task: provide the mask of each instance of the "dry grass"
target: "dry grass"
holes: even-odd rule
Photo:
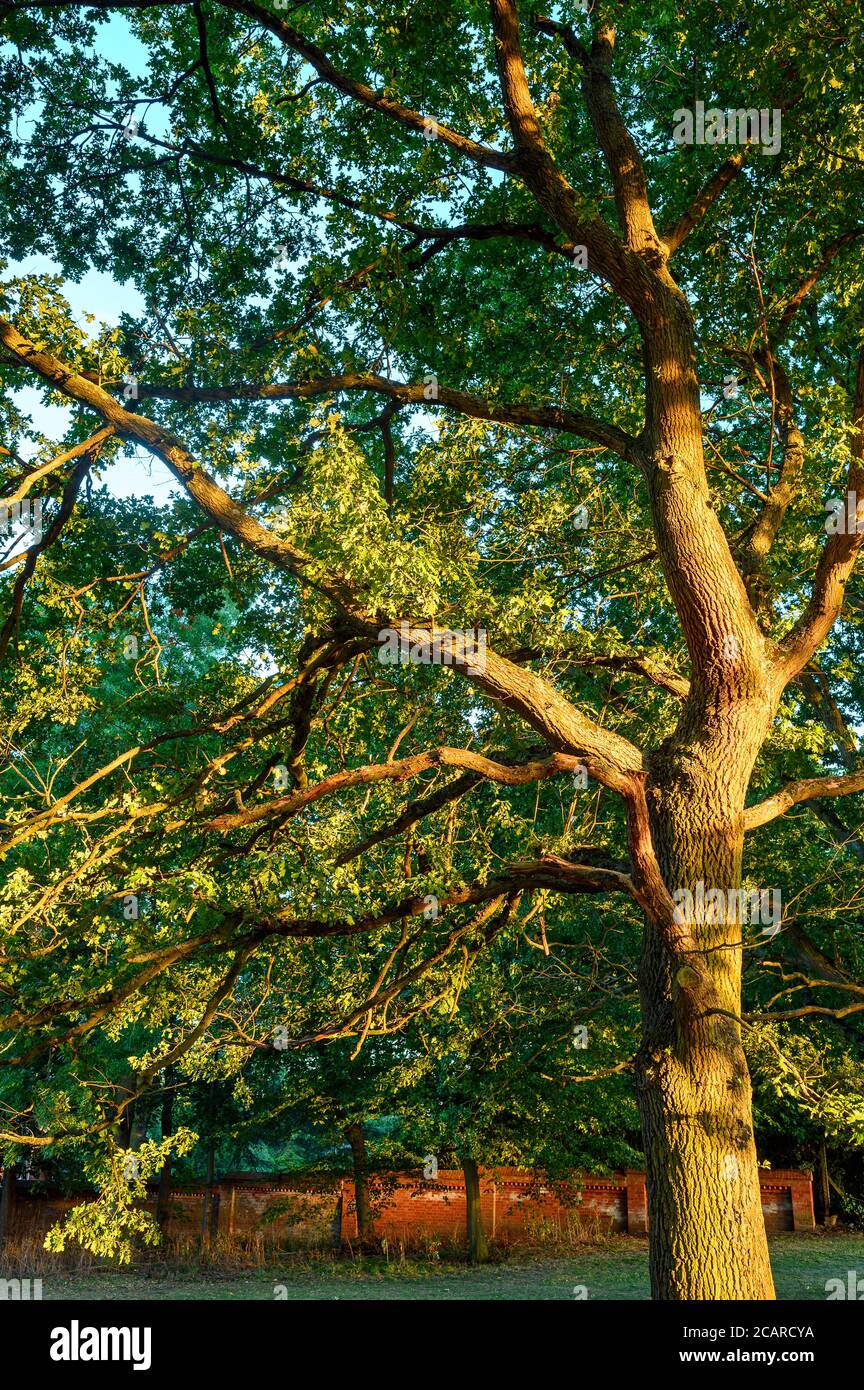
[[[264,1228],[235,1234],[218,1233],[202,1251],[199,1237],[190,1233],[166,1235],[158,1246],[140,1248],[130,1268],[151,1275],[204,1271],[215,1277],[245,1271],[261,1271],[289,1263],[294,1267],[333,1265],[367,1268],[370,1262],[383,1266],[414,1264],[423,1266],[465,1262],[465,1247],[460,1238],[450,1241],[431,1233],[417,1233],[401,1238],[382,1236],[364,1249],[350,1240],[337,1246],[324,1239],[319,1244]],[[566,1256],[585,1246],[606,1246],[614,1239],[607,1224],[596,1218],[582,1218],[576,1212],[561,1222],[539,1217],[530,1221],[522,1239],[505,1238],[491,1243],[490,1261],[497,1264],[519,1254],[537,1253],[547,1257]],[[0,1276],[11,1277],[24,1270],[32,1278],[46,1278],[60,1273],[86,1275],[117,1268],[116,1263],[71,1244],[62,1254],[45,1250],[43,1233],[8,1236],[0,1256]]]

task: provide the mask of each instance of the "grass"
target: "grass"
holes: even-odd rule
[[[160,1268],[121,1270],[106,1268],[84,1272],[59,1268],[43,1272],[43,1298],[92,1301],[159,1300],[273,1301],[275,1286],[282,1286],[286,1300],[484,1300],[507,1301],[574,1299],[574,1286],[585,1285],[590,1299],[635,1300],[648,1298],[647,1243],[644,1239],[620,1236],[561,1255],[544,1252],[513,1251],[502,1262],[474,1269],[464,1264],[414,1259],[385,1261],[379,1258],[334,1258],[326,1256],[287,1256],[267,1270],[244,1271],[194,1267],[169,1272]],[[854,1268],[864,1277],[864,1233],[821,1233],[775,1236],[770,1243],[778,1299],[825,1300],[827,1278],[846,1279],[847,1271]],[[5,1269],[1,1272],[9,1278],[22,1271]]]

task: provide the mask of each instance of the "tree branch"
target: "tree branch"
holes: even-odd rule
[[[562,772],[576,772],[582,765],[577,757],[557,752],[547,759],[511,766],[487,758],[470,750],[441,747],[398,760],[381,764],[370,764],[333,774],[313,786],[240,812],[220,816],[206,822],[205,829],[227,831],[245,826],[278,815],[282,817],[295,815],[307,805],[324,797],[351,787],[387,781],[402,782],[434,768],[449,766],[472,772],[489,780],[511,786],[542,780]]]
[[[315,71],[320,79],[357,102],[394,120],[408,130],[424,133],[433,126],[438,139],[478,165],[510,172],[515,165],[512,153],[498,151],[468,138],[424,114],[378,92],[339,69],[324,52],[277,15],[250,0],[214,0],[223,8],[244,14],[266,28],[286,46],[299,54]],[[76,7],[88,10],[142,9],[175,7],[185,4],[187,0],[88,0]],[[13,10],[69,8],[68,0],[15,0],[5,8]]]
[[[437,380],[422,384],[400,383],[372,373],[354,372],[302,382],[266,383],[259,385],[235,384],[219,387],[175,387],[153,383],[138,382],[139,397],[194,403],[213,401],[306,399],[339,392],[367,392],[381,394],[402,405],[419,405],[425,409],[446,408],[467,416],[502,424],[549,429],[570,433],[602,445],[628,461],[633,460],[638,446],[635,438],[615,425],[575,411],[552,406],[531,406],[490,401],[441,385]]]
[[[547,150],[528,85],[521,46],[518,15],[515,0],[490,0],[498,71],[504,107],[516,147],[515,169],[523,178],[545,211],[576,243],[586,245],[594,268],[623,294],[627,279],[625,268],[625,249],[618,237],[593,211],[580,205],[575,191]],[[629,303],[633,296],[624,295]]]
[[[50,354],[39,349],[20,334],[11,323],[0,319],[0,342],[17,358],[60,392],[92,408],[114,427],[118,435],[143,445],[161,459],[199,505],[224,530],[234,535],[256,553],[283,568],[302,577],[349,613],[358,614],[357,599],[341,577],[319,577],[313,558],[274,534],[246,512],[207,473],[176,437],[146,417],[126,410],[106,391]]]
[[[136,440],[161,458],[205,513],[259,556],[302,579],[330,599],[344,613],[352,634],[380,640],[381,628],[394,628],[398,617],[371,613],[364,607],[364,591],[357,592],[343,575],[325,571],[318,561],[257,522],[214,481],[175,436],[145,417],[125,410],[105,390],[28,341],[8,322],[0,319],[0,343],[57,390],[95,410],[125,438]],[[629,785],[629,775],[643,766],[642,752],[627,740],[589,719],[543,679],[488,650],[480,661],[476,653],[468,654],[458,636],[447,629],[436,629],[444,660],[478,687],[521,716],[558,751],[584,755],[589,773],[611,788],[622,791]],[[405,639],[410,643],[430,641],[430,626],[406,625]]]
[[[856,227],[845,232],[824,247],[821,259],[801,280],[788,301],[779,322],[776,337],[778,342],[789,327],[795,315],[810,291],[817,283],[843,247],[864,236],[864,227]]]
[[[651,259],[665,259],[665,251],[655,230],[649,202],[647,184],[639,150],[619,111],[611,76],[616,31],[612,24],[601,21],[594,34],[589,52],[567,25],[537,16],[530,21],[537,31],[562,39],[567,52],[580,64],[582,72],[582,89],[596,140],[603,154],[613,183],[618,220],[628,246],[638,253],[648,252]]]
[[[744,830],[749,831],[772,821],[786,812],[793,806],[817,798],[854,794],[864,790],[864,770],[842,775],[805,779],[792,782],[768,798],[746,809],[744,813]]]
[[[830,631],[843,606],[846,583],[851,575],[864,541],[864,527],[857,529],[861,525],[859,501],[859,514],[855,528],[843,529],[829,536],[823,548],[816,570],[810,600],[805,610],[781,644],[780,670],[788,681],[805,666]],[[847,487],[848,493],[864,499],[864,347],[858,357],[852,417],[852,431]]]
[[[683,242],[690,232],[700,225],[707,213],[729,185],[740,173],[746,161],[749,150],[746,146],[731,154],[706,182],[687,210],[661,233],[661,239],[671,256]]]
[[[247,15],[260,23],[284,43],[302,56],[322,80],[352,99],[396,121],[405,128],[423,134],[432,126],[438,139],[480,166],[510,172],[515,168],[513,153],[498,151],[474,141],[421,113],[375,91],[337,68],[321,50],[284,21],[251,0],[216,0],[225,7]]]

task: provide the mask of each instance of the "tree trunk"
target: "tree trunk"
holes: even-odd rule
[[[484,1263],[489,1259],[489,1247],[482,1221],[479,1170],[475,1159],[466,1157],[460,1160],[465,1181],[466,1203],[466,1230],[469,1261],[473,1264]]]
[[[172,1160],[170,1152],[161,1166],[156,1209],[156,1220],[161,1231],[165,1234],[170,1212],[170,1203]],[[163,1095],[161,1114],[161,1139],[171,1138],[173,1131],[173,1111],[175,1092],[170,1086]]]
[[[11,1238],[16,1205],[17,1189],[17,1169],[15,1163],[9,1162],[4,1167],[2,1186],[0,1190],[0,1248],[2,1248],[7,1238]]]
[[[202,1211],[200,1237],[200,1249],[202,1256],[209,1251],[211,1244],[211,1211],[215,1161],[215,1144],[212,1140],[208,1145],[207,1156],[207,1166]]]
[[[760,931],[732,919],[696,922],[689,929],[710,972],[717,998],[710,1011],[687,1005],[679,963],[674,970],[657,928],[646,922],[639,973],[644,1036],[635,1072],[646,1155],[652,1298],[672,1300],[771,1299],[774,1294],[760,1194],[752,1120],[751,1087],[740,1031],[742,934]],[[738,718],[727,709],[714,723],[713,738],[706,737],[703,716],[699,743],[689,748],[666,746],[652,762],[648,785],[653,837],[664,880],[673,896],[677,888],[740,888],[744,797],[752,759],[761,737],[740,709]]]
[[[714,508],[704,466],[701,407],[692,316],[685,299],[664,268],[658,276],[656,293],[639,306],[646,379],[646,428],[642,436],[643,461],[659,555],[686,640],[691,664],[690,688],[675,732],[650,755],[645,790],[654,851],[666,889],[740,889],[743,851],[743,814],[752,768],[771,725],[783,687]],[[635,1071],[646,1159],[652,1298],[668,1300],[771,1299],[774,1293],[761,1203],[753,1128],[750,1079],[741,1040],[741,922],[695,921],[676,939],[654,914],[645,927],[639,973],[643,1034]]]
[[[816,1219],[820,1225],[827,1225],[830,1209],[830,1183],[825,1140],[824,1136],[819,1145],[815,1189]]]
[[[344,1133],[352,1154],[355,1201],[358,1240],[362,1247],[372,1244],[373,1234],[368,1168],[364,1130],[361,1122],[354,1122],[346,1127]]]

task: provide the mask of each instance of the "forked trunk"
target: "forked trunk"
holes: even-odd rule
[[[688,646],[691,663],[690,687],[675,734],[650,756],[647,789],[652,844],[668,891],[740,890],[745,799],[754,763],[772,722],[779,691],[766,644],[756,622],[710,495],[704,466],[701,406],[692,317],[685,299],[664,270],[658,283],[657,304],[646,302],[640,317],[646,370],[645,468],[660,559]],[[646,1156],[652,1297],[667,1300],[762,1299],[774,1296],[761,1203],[752,1120],[751,1085],[741,1040],[741,922],[724,911],[721,921],[696,917],[687,930],[685,950],[694,952],[693,971],[657,924],[646,922],[639,976],[643,1031],[636,1078]]]

